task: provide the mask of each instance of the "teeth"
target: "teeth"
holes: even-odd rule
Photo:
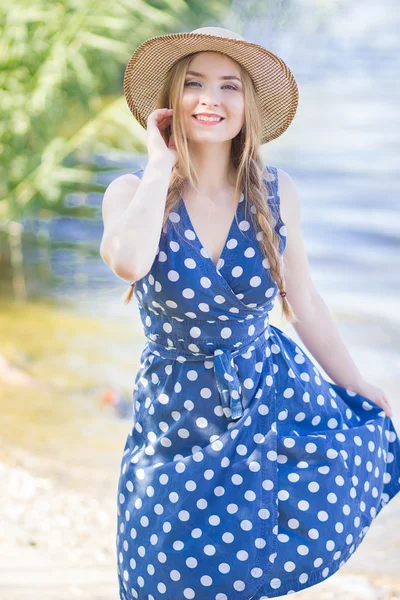
[[[210,117],[200,116],[196,116],[194,117],[198,120],[205,121],[218,121],[222,120],[222,118],[216,117]]]

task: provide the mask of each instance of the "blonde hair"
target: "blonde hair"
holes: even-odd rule
[[[260,230],[261,235],[257,234],[264,257],[268,260],[271,275],[278,286],[282,300],[282,312],[288,321],[295,322],[297,318],[286,296],[283,259],[280,253],[280,238],[274,228],[273,216],[266,199],[267,192],[263,179],[264,166],[260,153],[262,123],[257,93],[253,82],[247,70],[237,63],[241,73],[245,103],[245,113],[244,124],[238,135],[232,139],[231,154],[231,163],[237,173],[235,195],[237,202],[243,190],[245,196],[255,207],[256,213],[249,212],[254,226]],[[182,106],[180,100],[183,94],[186,71],[196,52],[183,58],[176,62],[168,73],[159,96],[156,108],[172,108],[174,112],[174,140],[178,156],[178,160],[173,169],[167,195],[163,223],[163,229],[170,213],[178,204],[185,185],[189,182],[192,187],[197,190],[198,176],[190,155],[187,139],[183,124]],[[124,296],[125,304],[130,302],[134,289],[134,281]],[[171,133],[168,127],[161,133],[167,146]]]

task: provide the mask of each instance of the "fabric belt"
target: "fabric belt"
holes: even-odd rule
[[[242,417],[244,412],[241,396],[242,391],[242,387],[235,368],[234,358],[248,351],[257,347],[263,347],[267,345],[269,336],[265,337],[265,332],[270,329],[268,324],[264,331],[254,339],[250,339],[247,343],[243,343],[237,348],[231,351],[225,348],[218,348],[214,349],[213,353],[208,355],[204,353],[194,353],[182,350],[178,348],[161,344],[152,340],[148,339],[146,346],[155,354],[165,358],[172,358],[183,357],[188,361],[197,361],[212,360],[217,386],[221,400],[222,409],[230,408],[230,416],[224,409],[224,414],[228,420],[236,420]]]

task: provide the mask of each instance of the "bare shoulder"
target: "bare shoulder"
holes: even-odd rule
[[[300,214],[300,198],[295,184],[291,176],[282,169],[277,168],[278,180],[278,191],[280,199],[280,209],[283,222],[287,224],[297,219],[298,221]]]
[[[127,189],[131,190],[132,188],[137,189],[138,186],[141,180],[138,176],[132,173],[128,173],[115,178],[111,183],[107,186],[105,194],[110,190],[113,191],[117,189],[120,190]]]

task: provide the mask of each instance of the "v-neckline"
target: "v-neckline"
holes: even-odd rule
[[[218,266],[221,260],[224,257],[228,242],[231,237],[239,212],[241,205],[244,200],[244,195],[243,191],[240,197],[232,220],[223,247],[219,256],[215,264],[208,251],[202,242],[195,229],[189,214],[187,210],[185,202],[181,195],[179,201],[183,209],[185,217],[197,240],[200,246],[200,249],[203,249],[207,256],[207,260],[211,261],[211,264],[215,271],[219,272]]]

